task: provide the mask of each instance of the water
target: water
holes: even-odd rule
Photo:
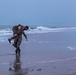
[[[75,68],[76,62],[75,64],[76,60],[76,45],[75,47],[76,43],[76,27],[57,27],[43,26],[39,26],[35,27],[33,26],[31,27],[30,25],[30,29],[27,31],[25,31],[26,34],[28,38],[28,42],[27,43],[25,39],[23,39],[21,46],[21,54],[20,58],[16,57],[14,53],[15,53],[15,49],[10,43],[9,45],[7,39],[12,36],[12,26],[3,26],[5,27],[1,27],[0,32],[0,61],[1,59],[0,64],[0,73],[3,75],[14,75],[14,74],[17,70],[16,67],[18,67],[18,68],[21,72],[25,73],[26,71],[30,73],[32,73],[36,71],[37,73],[37,69],[42,69],[41,73],[43,70],[45,75],[46,72],[48,75],[50,75],[52,72],[53,74],[51,75],[59,75],[60,72],[61,73],[60,75],[62,74],[71,72],[76,71],[76,66]],[[28,67],[30,67],[35,71],[31,72],[30,72],[30,68]],[[13,71],[9,71],[10,67],[12,70]],[[9,72],[13,73],[13,74],[9,74]],[[70,71],[67,69],[71,69]],[[51,73],[49,74],[47,72]],[[48,66],[51,65],[50,67]],[[46,67],[45,69],[43,68]],[[42,75],[43,75],[43,73],[41,74]],[[57,73],[59,74],[54,74]],[[35,65],[35,69],[34,67]],[[33,73],[32,75],[34,75]],[[2,68],[4,69],[1,69]]]
[[[32,34],[43,33],[47,33],[52,32],[50,33],[57,32],[75,32],[76,31],[76,27],[58,27],[44,26],[30,26],[29,30],[24,32],[27,34]],[[13,32],[12,34],[12,26],[8,25],[2,25],[0,28],[0,42],[8,42],[6,41],[9,36],[12,36]]]
[[[63,53],[63,55],[65,51],[66,53],[66,50],[70,51],[74,51],[72,52],[76,51],[76,45],[75,47],[76,43],[76,34],[75,36],[76,32],[76,27],[54,27],[42,26],[38,26],[36,27],[30,27],[28,31],[25,31],[26,34],[28,38],[28,42],[25,41],[25,39],[23,39],[22,44],[26,44],[26,47],[29,47],[26,49],[32,50],[30,49],[35,50],[30,47],[33,47],[34,49],[34,44],[41,45],[41,47],[39,50],[41,51],[42,50],[40,49],[45,46],[45,54],[46,52],[47,54],[46,49],[49,51],[50,49],[52,52],[52,48],[55,52],[57,50],[61,55],[62,53],[60,53],[62,50]],[[2,27],[0,30],[0,43],[3,44],[3,43],[7,44],[8,42],[8,38],[12,36],[12,32],[11,28],[12,30],[12,26],[5,26],[7,27]],[[38,45],[37,47],[39,47]],[[69,58],[69,55],[68,56]]]

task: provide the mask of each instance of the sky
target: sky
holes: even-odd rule
[[[0,0],[0,25],[10,25],[17,24],[21,23],[19,24],[36,25],[76,25],[76,0]]]

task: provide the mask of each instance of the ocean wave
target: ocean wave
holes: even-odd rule
[[[76,50],[76,47],[67,46],[69,47],[66,47],[70,50]]]
[[[11,29],[9,28],[4,29],[0,30],[0,36],[5,36],[13,34],[12,33]]]
[[[76,27],[72,27],[64,28],[58,28],[54,27],[50,28],[52,27],[39,26],[35,28],[29,28],[29,30],[24,32],[27,34],[33,34],[38,33],[42,33],[55,32],[63,32],[72,31],[76,31]],[[7,28],[5,29],[0,29],[0,36],[5,36],[12,35],[12,31],[11,28]]]
[[[32,33],[30,34],[37,33],[42,33],[55,32],[63,32],[72,31],[76,31],[76,27],[67,27],[69,28],[66,27],[62,28],[58,28],[54,27],[50,28],[50,27],[39,26],[35,28],[30,28],[29,32],[28,30],[27,33]]]

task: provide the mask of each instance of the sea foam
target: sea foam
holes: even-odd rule
[[[63,28],[59,28],[53,27],[54,28],[42,26],[39,26],[35,28],[29,28],[29,30],[24,32],[27,34],[33,34],[38,33],[42,33],[55,32],[64,32],[67,31],[65,32],[70,31],[76,31],[76,27],[70,27],[66,28],[68,27]],[[0,36],[5,36],[12,35],[12,30],[9,28],[5,28],[7,29],[1,29],[0,32]]]

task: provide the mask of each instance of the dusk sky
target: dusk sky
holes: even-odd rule
[[[21,24],[36,25],[49,25],[53,24],[68,25],[76,25],[76,0],[0,0],[0,25],[6,25],[11,24],[9,25],[18,24],[20,23]]]

